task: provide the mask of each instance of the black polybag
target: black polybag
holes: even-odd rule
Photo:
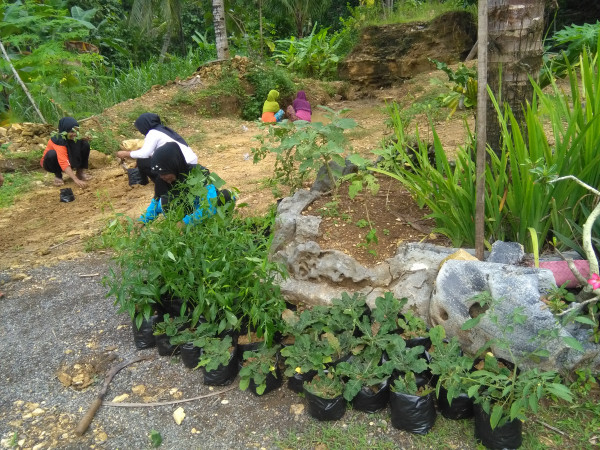
[[[71,202],[75,200],[75,197],[71,188],[62,188],[64,189],[60,189],[60,202]]]
[[[165,334],[155,336],[157,349],[160,356],[172,356],[180,353],[180,347],[176,345],[172,345],[170,342],[171,337]]]
[[[282,386],[282,374],[280,369],[276,365],[275,370],[275,374],[269,372],[266,377],[266,387],[263,393],[259,394],[255,391],[258,386],[251,378],[249,384],[249,389],[253,394],[258,395],[264,395]]]
[[[289,389],[295,392],[299,393],[303,393],[303,386],[304,382],[310,382],[318,372],[316,370],[312,370],[306,373],[296,373],[291,377],[289,377],[287,385]]]
[[[181,358],[184,366],[188,368],[193,369],[198,365],[200,358],[202,354],[202,348],[195,346],[192,342],[188,342],[181,346]]]
[[[445,418],[453,420],[459,420],[473,417],[473,399],[469,397],[466,393],[462,393],[452,400],[450,405],[447,398],[447,390],[440,386],[440,395],[438,399],[438,404],[440,412]]]
[[[433,428],[437,416],[433,392],[423,396],[419,396],[396,392],[390,392],[391,422],[395,428],[413,433],[422,435],[426,434]]]
[[[141,173],[139,169],[137,168],[130,168],[128,169],[127,170],[128,180],[128,184],[131,186],[139,184],[143,184],[143,178]]]
[[[304,389],[305,397],[307,401],[308,407],[307,409],[309,414],[316,419],[322,421],[332,421],[341,419],[344,415],[346,410],[346,401],[343,396],[339,396],[333,399],[325,399],[311,393],[308,390]]]
[[[156,316],[151,316],[149,320],[143,319],[141,325],[139,329],[137,328],[135,318],[132,322],[132,327],[134,342],[137,349],[145,349],[154,347],[156,344],[155,337],[153,333],[153,325],[156,319]]]
[[[386,407],[389,400],[389,379],[385,379],[378,387],[378,391],[374,392],[370,387],[363,386],[356,396],[353,398],[352,403],[354,409],[369,413],[373,413]]]
[[[492,429],[490,422],[490,415],[486,413],[480,405],[474,405],[474,412],[475,436],[477,441],[483,444],[486,448],[493,449],[518,449],[522,444],[522,420],[516,419],[496,428]]]
[[[203,368],[204,374],[204,384],[212,386],[222,386],[231,384],[239,372],[240,371],[237,346],[236,345],[231,353],[230,359],[227,365],[219,365],[216,369],[209,371]]]

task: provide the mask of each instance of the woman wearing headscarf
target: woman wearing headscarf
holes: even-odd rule
[[[72,117],[64,117],[59,121],[58,128],[58,133],[49,140],[39,164],[47,171],[55,174],[54,185],[63,185],[62,172],[66,173],[79,187],[85,187],[87,182],[91,177],[83,172],[88,168],[88,164],[90,152],[90,145],[86,137],[77,139],[79,123]]]
[[[128,158],[136,159],[138,168],[142,179],[142,184],[148,184],[148,178],[155,182],[155,177],[150,168],[150,159],[155,151],[161,146],[167,143],[174,142],[180,147],[185,159],[188,164],[197,164],[197,157],[184,139],[172,129],[163,125],[159,116],[153,113],[143,113],[135,120],[134,125],[139,132],[145,135],[144,144],[139,150],[131,151],[126,151],[122,150],[117,152],[116,156],[121,159]]]
[[[155,176],[155,194],[151,204],[146,211],[139,219],[142,223],[147,223],[153,220],[175,199],[182,199],[187,192],[186,178],[195,170],[200,170],[206,175],[210,174],[208,169],[200,165],[188,163],[180,147],[174,142],[169,142],[156,149],[151,158],[151,169]],[[230,192],[226,190],[219,192],[213,184],[207,184],[206,200],[208,200],[208,208],[204,199],[196,198],[192,205],[188,204],[184,211],[186,215],[182,220],[186,225],[200,222],[205,215],[212,215],[216,213],[216,207],[232,199]]]
[[[267,99],[263,105],[263,113],[261,118],[262,122],[269,123],[278,122],[282,120],[284,113],[280,108],[279,104],[277,101],[279,98],[279,92],[276,90],[271,90],[268,94]]]
[[[302,120],[306,121],[311,122],[311,117],[312,111],[311,106],[306,97],[306,93],[303,91],[298,91],[296,98],[291,105],[298,120]]]

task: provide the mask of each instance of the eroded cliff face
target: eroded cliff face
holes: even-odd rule
[[[431,71],[434,67],[429,58],[451,64],[463,61],[477,40],[477,26],[472,16],[465,12],[450,12],[439,17],[430,22],[418,22],[367,27],[362,33],[358,44],[344,61],[339,66],[340,77],[353,83],[373,87],[386,87],[410,78],[421,72]]]

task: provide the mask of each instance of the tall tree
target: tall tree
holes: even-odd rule
[[[229,52],[226,28],[225,15],[224,0],[212,0],[213,16],[215,33],[217,54],[217,59],[222,60],[229,59]]]
[[[539,75],[543,57],[542,35],[544,27],[544,0],[488,0],[489,10],[488,39],[488,64],[487,74],[488,84],[501,105],[509,105],[518,121],[523,122],[523,106],[526,101],[531,101],[533,94],[533,88],[529,79],[530,74],[535,80]],[[493,104],[489,101],[487,111],[487,124],[488,142],[495,151],[500,152],[500,127]]]

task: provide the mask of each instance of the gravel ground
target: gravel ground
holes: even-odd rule
[[[127,394],[123,402],[164,402],[216,393],[229,387],[210,387],[203,385],[202,372],[187,369],[177,357],[159,357],[155,349],[137,351],[132,340],[131,323],[127,315],[117,314],[112,298],[106,298],[102,277],[108,273],[109,261],[106,256],[89,255],[83,258],[21,273],[0,273],[1,289],[7,296],[0,300],[0,348],[2,357],[0,375],[0,448],[7,448],[15,443],[21,448],[66,448],[139,449],[150,448],[149,433],[157,430],[163,438],[162,449],[280,448],[280,441],[291,431],[301,432],[316,421],[306,414],[301,397],[285,387],[261,397],[235,389],[203,399],[172,405],[133,408],[101,406],[86,433],[79,437],[73,431],[100,391],[106,372],[117,363],[135,356],[148,355],[150,359],[135,363],[121,370],[113,379],[104,398],[106,402]],[[369,416],[349,410],[341,422],[364,421],[371,426],[373,438],[396,442],[400,448],[414,447],[413,437],[390,427],[388,411]],[[180,426],[174,421],[173,412],[182,407],[186,415]]]

